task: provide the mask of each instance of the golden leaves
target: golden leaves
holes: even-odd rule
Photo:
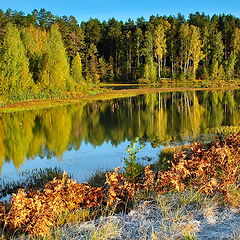
[[[64,177],[60,180],[55,179],[47,184],[42,191],[34,191],[24,192],[24,190],[20,190],[17,194],[13,196],[9,212],[5,215],[4,220],[7,227],[11,229],[16,229],[28,232],[32,235],[43,236],[49,234],[51,227],[55,225],[58,218],[63,212],[67,210],[71,211],[80,208],[86,208],[95,207],[101,205],[104,194],[102,188],[96,188],[81,184],[66,178],[66,174],[62,176]]]
[[[239,159],[240,161],[240,133],[228,137],[224,140],[217,139],[215,142],[207,144],[193,143],[189,150],[187,150],[174,154],[172,167],[167,172],[159,172],[157,181],[158,183],[158,191],[162,191],[166,186],[170,191],[172,187],[178,191],[184,188],[184,185],[189,182],[191,183],[192,187],[195,187],[203,192],[210,194],[217,190],[221,192],[225,191],[226,187],[230,184],[239,182],[240,176]]]
[[[152,190],[152,187],[153,189],[156,183],[155,180],[155,176],[156,174],[152,171],[154,170],[151,170],[150,166],[146,166],[144,170],[144,174],[145,176],[143,186],[145,190]]]
[[[108,193],[107,201],[107,205],[110,206],[119,201],[133,198],[134,194],[138,187],[138,184],[132,183],[127,181],[125,177],[121,174],[119,172],[119,168],[116,168],[115,171],[107,173],[106,176],[106,183],[108,184],[109,188],[107,193]]]

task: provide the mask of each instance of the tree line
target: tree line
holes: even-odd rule
[[[142,17],[134,21],[130,19],[126,22],[120,21],[112,18],[107,21],[101,21],[92,18],[79,24],[73,16],[55,16],[45,9],[35,10],[30,14],[9,10],[4,11],[0,10],[0,91],[2,95],[16,96],[20,98],[51,95],[61,94],[69,90],[82,89],[83,84],[103,82],[120,82],[124,83],[139,82],[158,82],[163,78],[184,80],[205,79],[214,81],[222,79],[227,80],[240,77],[240,19],[231,15],[215,15],[211,16],[197,12],[188,16],[187,20],[183,15],[171,16],[151,16],[148,21]]]

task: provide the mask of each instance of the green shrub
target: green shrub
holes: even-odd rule
[[[129,145],[128,146],[126,150],[128,154],[128,157],[123,159],[125,165],[124,168],[125,172],[124,174],[126,178],[130,181],[134,181],[137,180],[137,179],[141,173],[143,168],[143,165],[138,161],[137,156],[136,156],[145,145],[143,144],[138,147],[137,148],[138,138],[137,138]]]

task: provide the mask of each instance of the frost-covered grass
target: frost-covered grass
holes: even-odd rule
[[[150,240],[161,239],[165,240],[176,239],[190,240],[197,239],[239,239],[240,233],[239,227],[240,221],[240,209],[221,206],[216,198],[207,197],[203,194],[189,191],[183,192],[173,192],[161,195],[156,195],[148,193],[148,200],[140,199],[138,194],[136,199],[134,208],[128,212],[115,214],[116,215],[105,216],[89,221],[83,223],[79,222],[70,223],[66,224],[59,229],[55,229],[55,238],[62,239],[105,239],[103,240],[112,239],[152,239]],[[139,194],[143,197],[143,192]]]

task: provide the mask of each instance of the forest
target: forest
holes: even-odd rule
[[[82,91],[87,84],[110,83],[157,83],[165,79],[169,80],[190,81],[197,79],[203,79],[211,81],[238,79],[240,75],[240,19],[231,15],[216,15],[210,16],[198,12],[191,14],[186,18],[180,14],[176,16],[151,16],[148,21],[141,17],[135,21],[130,19],[126,22],[120,21],[112,18],[107,21],[102,21],[91,18],[80,23],[72,16],[54,16],[51,12],[44,9],[34,10],[29,14],[9,9],[5,11],[0,10],[0,88],[1,100],[6,99],[18,100],[62,96],[71,91]]]

